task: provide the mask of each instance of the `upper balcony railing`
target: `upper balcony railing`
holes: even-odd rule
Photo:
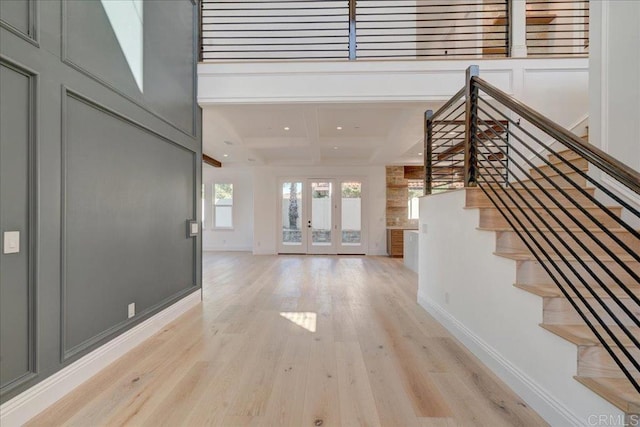
[[[522,56],[523,46],[528,55],[543,56],[584,56],[588,54],[588,0],[331,0],[283,0],[277,1],[255,0],[242,1],[220,0],[201,0],[201,61],[320,60],[393,59],[492,58]],[[513,45],[521,50],[515,52]]]

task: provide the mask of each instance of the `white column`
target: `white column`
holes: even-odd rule
[[[526,0],[511,0],[511,57],[527,57],[526,29]]]

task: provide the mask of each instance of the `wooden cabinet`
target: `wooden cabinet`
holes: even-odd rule
[[[394,257],[403,257],[404,233],[404,229],[387,229],[387,252],[389,256]]]

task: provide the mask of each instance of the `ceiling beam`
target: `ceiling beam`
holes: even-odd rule
[[[205,154],[203,154],[202,157],[203,162],[211,166],[218,168],[222,167],[222,163],[219,161]]]

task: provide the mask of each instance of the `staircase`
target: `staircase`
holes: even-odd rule
[[[640,414],[640,395],[635,389],[594,334],[576,311],[514,229],[480,187],[466,188],[466,207],[480,210],[480,229],[496,233],[495,255],[514,260],[517,268],[515,287],[541,298],[543,317],[541,327],[575,345],[578,364],[575,379],[623,411],[629,416]],[[536,231],[534,226],[526,227],[537,242],[542,233],[557,248],[561,241],[567,242],[576,253],[563,248],[562,253],[567,260],[554,259],[572,278],[568,264],[572,265],[579,274],[636,338],[640,336],[640,330],[633,321],[640,318],[640,307],[631,303],[629,296],[608,275],[600,274],[604,287],[586,273],[586,268],[596,272],[604,270],[592,257],[584,256],[586,252],[561,227],[553,228],[557,236],[547,230]],[[568,212],[588,224],[584,212],[576,207],[558,190],[550,187],[548,180],[540,175],[541,170],[555,181],[553,171],[549,172],[548,166],[530,170],[532,180],[523,182],[504,192],[509,193],[527,187],[538,197],[539,203],[529,194],[524,193],[530,205],[530,210],[535,210],[551,224],[555,224],[543,205],[556,206],[549,202],[552,198],[562,202]],[[640,254],[640,241],[616,222],[574,187],[563,187],[567,179],[557,175],[558,183],[568,196],[577,200],[584,209],[609,228],[610,232],[636,252]],[[635,295],[640,295],[640,284],[610,258],[604,249],[597,245],[558,208],[546,208],[552,210],[558,218],[570,227],[569,231],[578,237],[606,268],[610,268]],[[589,227],[589,231],[619,257],[633,271],[640,272],[640,263],[619,247],[610,236],[599,228]],[[640,360],[640,351],[620,330],[613,320],[602,308],[598,307],[599,313],[622,340],[621,344],[631,353],[635,360]],[[588,171],[588,161],[568,150],[557,154],[568,160],[582,171]],[[631,307],[632,319],[618,307],[606,289]],[[579,183],[589,195],[593,196],[595,189],[588,187],[585,179],[573,172],[572,180]],[[563,172],[570,170],[555,156],[548,156],[549,161]],[[601,333],[616,354],[622,354],[620,347],[605,334]],[[628,362],[626,367],[634,378],[640,379],[640,372]],[[584,296],[590,294],[578,279],[574,283]],[[608,209],[618,217],[623,213],[621,207],[613,206]],[[533,185],[535,180],[544,186],[548,194]],[[517,209],[514,214],[505,214],[514,220],[519,214]]]

